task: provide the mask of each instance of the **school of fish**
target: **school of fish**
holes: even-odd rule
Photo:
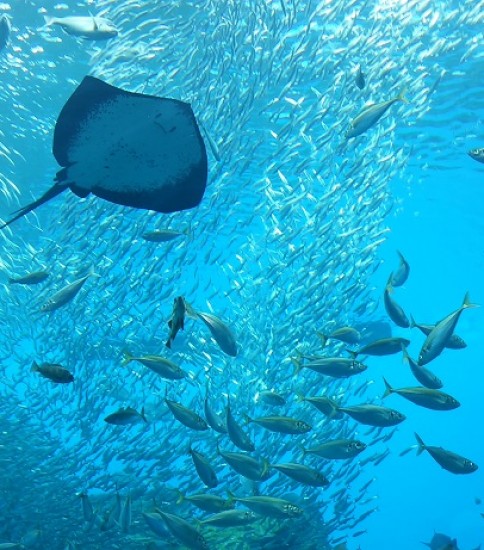
[[[377,253],[388,232],[386,217],[397,204],[388,184],[417,160],[424,164],[435,135],[417,136],[416,120],[436,116],[431,101],[438,87],[453,96],[452,73],[440,65],[437,56],[446,54],[462,64],[477,65],[477,43],[458,29],[478,29],[483,17],[477,3],[464,0],[460,9],[436,8],[429,0],[394,3],[390,19],[382,5],[358,0],[326,2],[306,0],[173,2],[162,7],[146,0],[98,1],[93,13],[63,4],[42,5],[35,0],[16,11],[14,3],[0,6],[0,65],[12,82],[0,88],[0,103],[5,106],[0,138],[1,219],[32,197],[28,185],[50,181],[49,156],[53,119],[75,86],[88,73],[134,92],[163,95],[191,103],[209,153],[209,183],[202,204],[192,211],[164,215],[123,207],[90,197],[81,202],[69,194],[1,231],[1,287],[0,461],[2,465],[0,548],[60,549],[104,548],[129,550],[143,548],[342,550],[365,534],[365,520],[377,510],[372,484],[379,464],[397,447],[403,456],[414,449],[451,474],[472,474],[479,466],[448,441],[435,441],[414,426],[416,446],[396,438],[399,423],[413,421],[397,410],[402,398],[439,416],[462,405],[433,370],[440,354],[467,346],[458,331],[460,317],[473,314],[469,293],[440,319],[415,320],[398,301],[398,286],[411,286],[410,266],[402,252],[384,289],[375,289],[368,283],[381,264]],[[391,371],[383,380],[372,380],[371,365],[390,354],[402,354],[408,364],[409,387],[392,387]],[[381,314],[402,336],[366,336]],[[408,348],[422,331],[421,352],[413,359]],[[371,384],[381,386],[380,400],[366,396]],[[482,162],[482,149],[470,149],[471,159]]]

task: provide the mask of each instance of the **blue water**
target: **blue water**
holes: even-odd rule
[[[449,413],[422,409],[394,394],[383,402],[408,416],[387,443],[379,442],[348,463],[311,458],[304,462],[329,476],[331,485],[322,491],[301,486],[278,474],[257,485],[230,471],[217,454],[214,432],[196,434],[175,421],[163,403],[164,394],[202,413],[206,387],[215,410],[222,412],[229,398],[238,419],[280,413],[303,419],[316,427],[308,438],[272,434],[258,427],[246,427],[256,444],[255,456],[277,461],[301,461],[300,445],[340,434],[370,442],[377,435],[349,420],[328,422],[308,404],[295,403],[295,393],[327,394],[349,404],[378,400],[384,392],[383,375],[396,387],[417,385],[400,355],[367,358],[368,370],[354,379],[337,381],[304,371],[295,379],[290,359],[299,349],[308,354],[323,353],[316,332],[388,320],[382,303],[383,289],[401,251],[411,264],[410,278],[393,296],[418,322],[433,323],[459,307],[466,292],[482,306],[483,166],[466,155],[469,149],[483,146],[484,87],[482,78],[483,2],[335,2],[287,1],[129,2],[31,2],[1,3],[0,9],[12,18],[11,40],[0,56],[1,218],[48,189],[58,167],[51,153],[53,128],[61,107],[87,73],[128,90],[186,100],[219,148],[220,162],[209,149],[209,186],[199,208],[167,216],[120,207],[92,197],[82,201],[67,192],[2,233],[0,351],[4,375],[0,378],[1,460],[0,542],[22,542],[27,548],[183,548],[172,536],[156,537],[141,514],[159,508],[193,522],[205,515],[187,504],[176,505],[176,488],[188,494],[205,491],[186,452],[190,443],[211,458],[221,482],[213,494],[246,496],[256,493],[290,499],[306,511],[299,520],[263,520],[250,527],[218,532],[202,529],[211,548],[332,548],[341,541],[351,550],[419,549],[437,531],[457,539],[460,550],[473,549],[484,542],[482,411],[482,308],[463,312],[456,331],[467,343],[465,350],[447,350],[429,365],[462,405]],[[189,320],[169,352],[165,347],[173,298],[181,294],[198,310],[217,314],[237,336],[237,358],[224,355],[201,322]],[[58,27],[43,29],[43,13],[56,16],[100,14],[113,20],[121,30],[118,38],[98,43],[69,36]],[[165,355],[191,373],[195,383],[167,383],[137,364],[121,367],[122,351]],[[481,468],[471,475],[458,476],[441,469],[427,453],[398,455],[414,443],[414,431],[429,445],[441,446],[474,460]],[[405,89],[409,104],[398,103],[368,132],[342,146],[346,129],[366,101],[389,100]],[[39,315],[39,308],[52,293],[91,268],[96,272],[73,302],[51,315]],[[29,371],[32,360],[62,363],[76,375],[74,385],[58,388]],[[145,407],[149,425],[118,429],[105,424],[103,418],[121,406]],[[116,491],[132,501],[131,526],[103,528],[103,519],[114,505]],[[143,231],[166,228],[189,229],[188,237],[158,246],[142,240]],[[52,273],[40,287],[9,286],[6,278],[42,268]],[[256,392],[274,388],[289,401],[281,411],[256,404]],[[420,333],[392,326],[393,334],[411,338],[410,354],[416,358],[424,339]],[[87,492],[97,519],[86,520],[78,493]],[[359,62],[368,78],[364,91],[357,90],[353,75]],[[388,451],[388,456],[379,464],[363,460]],[[356,397],[354,390],[368,380],[368,390]],[[237,450],[224,436],[220,448]],[[343,345],[329,348],[328,353],[346,353]],[[360,488],[374,477],[359,503]],[[355,520],[375,508],[361,524]]]

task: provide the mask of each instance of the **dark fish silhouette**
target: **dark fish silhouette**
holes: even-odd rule
[[[7,46],[9,39],[11,28],[9,17],[5,15],[0,15],[0,51],[4,49]]]
[[[68,189],[81,198],[87,197],[90,193],[116,204],[168,213],[193,208],[199,204],[206,188],[207,172],[207,157],[204,143],[190,105],[180,101],[124,91],[91,76],[86,76],[64,106],[57,121],[54,132],[53,153],[59,165],[63,167],[56,175],[54,185],[40,198],[14,213],[14,217],[0,228],[6,226]]]
[[[479,162],[484,163],[484,148],[477,148],[472,150],[471,149],[468,153],[468,154],[471,158]]]

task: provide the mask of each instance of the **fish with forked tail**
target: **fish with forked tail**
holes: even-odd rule
[[[175,338],[179,330],[184,330],[184,323],[186,310],[186,306],[185,301],[183,297],[179,296],[174,299],[173,310],[171,319],[167,322],[170,329],[170,333],[166,345],[170,349],[171,345]]]

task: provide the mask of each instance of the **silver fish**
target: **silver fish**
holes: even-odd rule
[[[178,403],[165,398],[165,402],[172,413],[177,420],[187,427],[197,431],[203,431],[208,430],[208,426],[204,419],[195,412],[188,408]]]
[[[426,364],[438,356],[442,352],[454,331],[461,314],[465,309],[478,307],[477,305],[470,302],[469,294],[466,293],[461,307],[438,322],[428,335],[421,349],[418,361],[419,365],[424,365]]]
[[[212,488],[216,487],[218,485],[218,481],[217,476],[213,468],[205,456],[201,453],[195,450],[190,447],[188,452],[191,456],[196,470],[200,478],[207,487]]]
[[[366,449],[366,444],[358,440],[346,439],[335,439],[311,448],[302,448],[303,456],[307,454],[314,454],[323,458],[330,459],[348,459],[356,456]]]
[[[402,254],[398,250],[397,253],[399,255],[400,261],[398,268],[393,272],[390,279],[390,283],[392,287],[396,287],[401,286],[405,283],[408,278],[410,272],[410,268],[409,264]]]
[[[455,453],[444,449],[442,447],[428,446],[425,444],[419,435],[415,433],[418,445],[417,451],[417,455],[419,455],[426,450],[438,464],[444,469],[455,474],[467,474],[475,472],[479,466],[470,460]]]
[[[391,387],[387,380],[383,378],[386,388],[383,397],[386,397],[393,393],[395,393],[416,404],[423,407],[435,410],[452,410],[459,407],[460,403],[453,397],[441,391],[424,387],[409,387],[397,389]]]
[[[272,464],[271,467],[276,469],[285,475],[303,484],[318,487],[323,487],[329,485],[329,481],[323,474],[316,470],[300,464],[292,463],[283,463],[279,464]]]
[[[384,303],[385,309],[391,320],[398,326],[403,328],[407,328],[410,326],[410,322],[402,307],[390,296],[393,291],[393,287],[391,283],[392,279],[392,274],[390,277],[385,288],[384,293]]]
[[[58,309],[73,300],[89,277],[94,274],[92,272],[67,285],[50,297],[44,305],[40,309],[41,312],[51,312]]]
[[[409,102],[405,97],[405,90],[396,97],[390,100],[381,103],[368,105],[357,115],[350,124],[350,127],[346,135],[346,139],[350,139],[361,135],[378,122],[378,121],[395,102],[400,101],[407,103]]]
[[[379,406],[367,404],[366,404],[347,407],[339,407],[338,410],[350,416],[359,423],[381,427],[387,427],[396,425],[402,422],[406,419],[405,415],[395,410]]]
[[[484,148],[477,148],[469,151],[468,154],[471,158],[481,163],[484,163]]]
[[[8,279],[9,284],[34,285],[38,284],[44,281],[49,277],[49,273],[45,271],[37,271],[35,272],[30,272],[23,276],[19,277],[12,277]]]
[[[105,18],[90,16],[76,16],[60,17],[44,16],[45,23],[47,27],[54,25],[60,26],[67,34],[93,40],[106,40],[117,36],[118,30],[113,22]]]
[[[121,426],[131,425],[137,423],[141,420],[147,422],[144,411],[144,406],[141,411],[142,412],[138,412],[133,408],[127,407],[125,408],[121,408],[117,411],[105,417],[104,421],[110,424]]]

